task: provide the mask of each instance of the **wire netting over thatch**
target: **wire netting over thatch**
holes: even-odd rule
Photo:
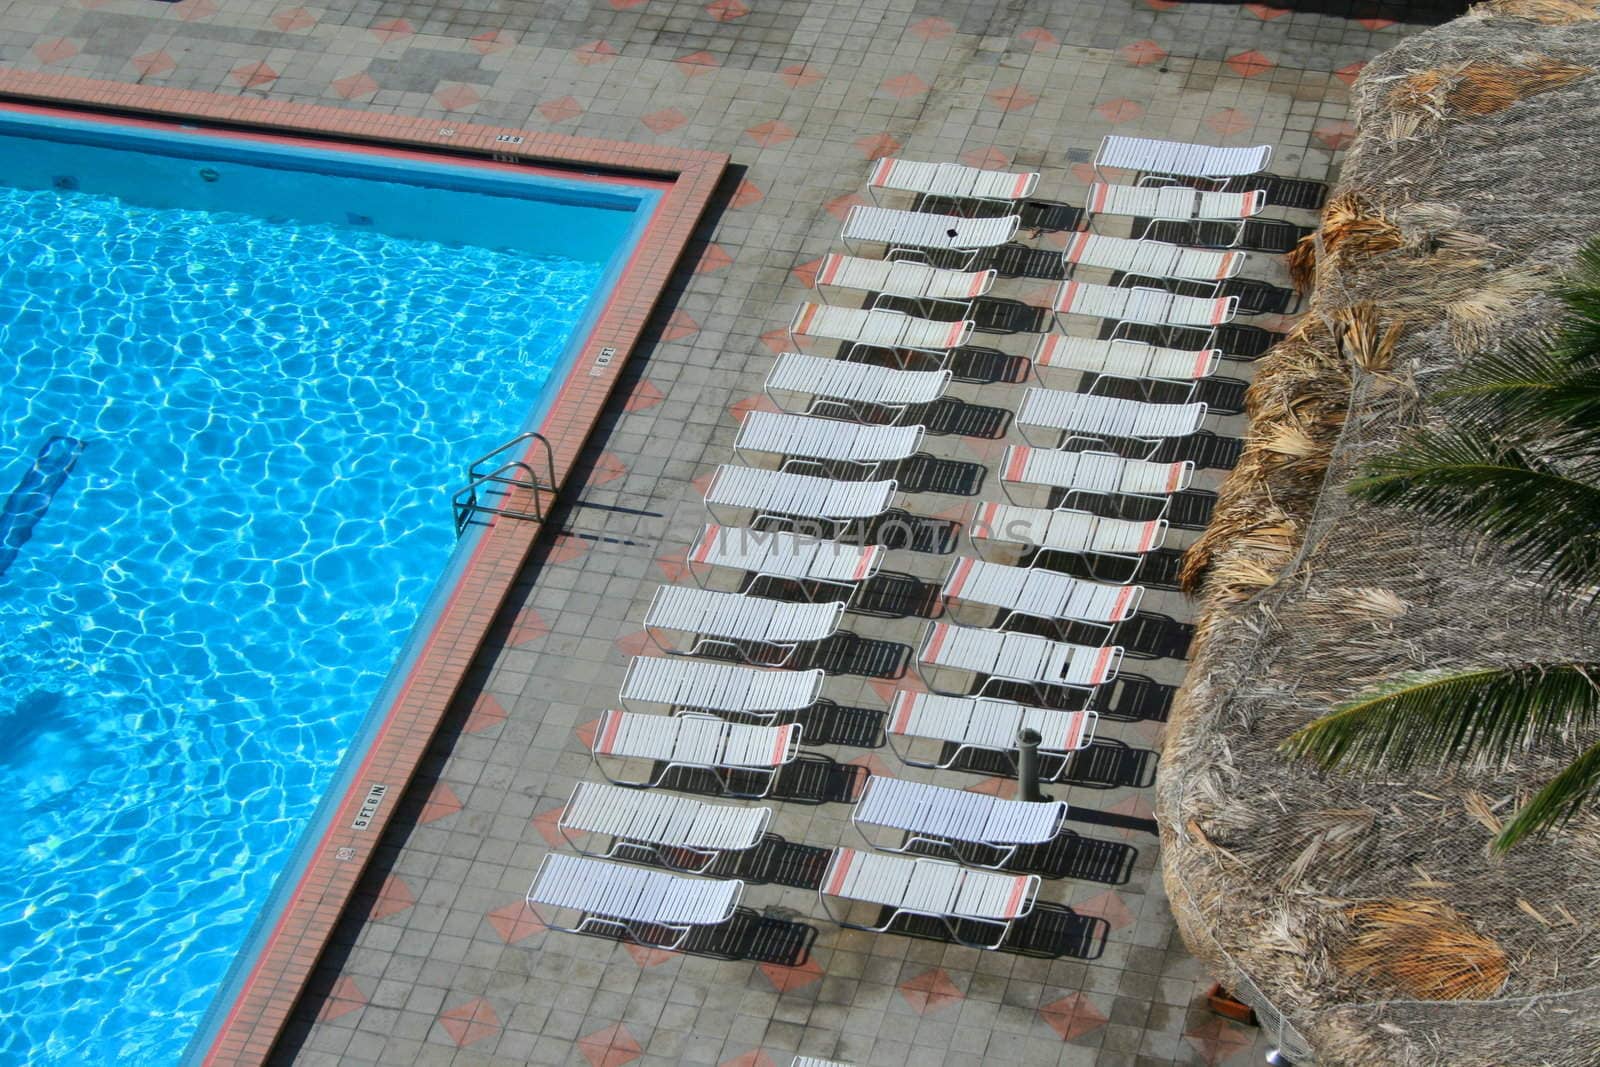
[[[1365,459],[1390,447],[1404,427],[1442,419],[1430,396],[1442,374],[1522,332],[1548,328],[1558,311],[1549,289],[1600,224],[1600,28],[1590,6],[1564,0],[1498,0],[1453,23],[1421,34],[1370,64],[1355,88],[1358,135],[1320,233],[1296,258],[1296,275],[1313,285],[1312,313],[1262,364],[1249,398],[1253,429],[1244,455],[1223,491],[1212,528],[1190,554],[1185,574],[1202,616],[1192,666],[1168,733],[1159,797],[1168,890],[1186,939],[1295,1046],[1305,1041],[1324,1065],[1600,1065],[1600,818],[1583,815],[1560,834],[1493,857],[1486,846],[1512,810],[1576,754],[1583,739],[1521,756],[1515,766],[1360,778],[1287,761],[1276,749],[1291,732],[1377,681],[1417,668],[1495,664],[1600,653],[1595,617],[1558,602],[1494,551],[1390,509],[1355,503],[1342,489]]]

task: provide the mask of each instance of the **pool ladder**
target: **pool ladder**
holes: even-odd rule
[[[537,432],[523,432],[470,463],[467,469],[468,483],[451,495],[458,538],[477,515],[486,514],[526,520],[544,521],[548,504],[553,501],[556,489],[552,448],[549,440]],[[542,481],[534,466],[525,459],[505,459],[506,455],[521,446],[537,444],[542,451],[546,476]],[[527,492],[532,504],[531,512],[509,502],[518,489]],[[530,447],[517,453],[525,456],[534,449]]]

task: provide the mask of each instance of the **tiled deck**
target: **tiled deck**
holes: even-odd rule
[[[369,873],[362,917],[347,918],[277,1057],[299,1063],[785,1064],[796,1050],[862,1064],[1015,1062],[1107,1065],[1260,1062],[1260,1039],[1196,1006],[1203,976],[1177,940],[1160,887],[1149,794],[1127,775],[1152,771],[1160,718],[1104,719],[1100,736],[1128,747],[1119,784],[1056,789],[1074,807],[1071,828],[1129,871],[1048,881],[1042,898],[1099,921],[1080,956],[1038,959],[841,931],[822,921],[811,890],[753,884],[745,905],[817,927],[809,962],[794,968],[654,953],[542,931],[521,901],[575,779],[592,777],[587,732],[615,695],[655,586],[680,576],[683,551],[705,518],[698,499],[711,469],[729,459],[738,415],[753,406],[810,268],[836,244],[840,217],[859,198],[869,159],[887,152],[1042,170],[1041,197],[1081,203],[1087,160],[1101,136],[1112,131],[1276,145],[1275,172],[1324,179],[1347,140],[1344,88],[1364,60],[1406,30],[1273,9],[1149,0],[991,6],[933,2],[806,3],[757,0],[443,4],[348,0],[307,8],[270,0],[84,0],[76,6],[21,0],[0,7],[0,63],[24,69],[727,152],[744,168],[673,301],[628,369],[576,476],[584,486],[525,576],[519,603],[472,672],[475,693],[444,728]],[[790,842],[821,848],[852,839],[846,804],[779,802],[773,830]],[[837,761],[955,785],[1005,789],[1008,784],[963,773],[907,771],[885,748],[819,747]],[[831,678],[825,695],[843,704],[880,709],[901,680],[866,673]],[[899,502],[914,513],[958,520],[998,491],[990,471],[976,497],[913,492]],[[866,639],[915,647],[926,620],[850,614],[844,628]],[[929,438],[935,457],[992,466],[1012,435],[999,439],[948,434]],[[950,391],[967,403],[1015,409],[1021,386],[959,382]],[[887,568],[936,581],[952,556],[898,551]],[[1169,686],[1181,677],[1181,661],[1151,658],[1124,667]],[[1053,285],[1022,279],[1002,283],[997,296],[1041,303]],[[1144,610],[1184,618],[1179,597],[1152,589]],[[1020,355],[1033,337],[980,334],[979,343]],[[1281,267],[1257,255],[1245,273],[1282,283]]]

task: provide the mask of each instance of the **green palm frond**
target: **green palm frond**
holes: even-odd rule
[[[1504,852],[1531,835],[1543,834],[1566,823],[1580,810],[1600,799],[1600,743],[1590,747],[1524,805],[1496,838],[1494,845],[1495,851]]]
[[[1594,457],[1557,466],[1523,450],[1502,444],[1480,431],[1456,429],[1433,432],[1419,431],[1393,451],[1370,461],[1364,474],[1347,486],[1353,495],[1372,502],[1402,506],[1433,520],[1501,541],[1512,558],[1553,580],[1584,588],[1600,586],[1600,462]]]
[[[1565,335],[1548,334],[1511,341],[1497,351],[1486,352],[1452,375],[1449,386],[1439,393],[1461,417],[1477,418],[1500,425],[1518,435],[1545,434],[1545,428],[1554,424],[1584,431],[1590,451],[1597,448],[1593,427],[1600,424],[1600,348],[1584,358],[1564,343]]]
[[[1436,671],[1407,674],[1337,708],[1292,734],[1281,746],[1290,755],[1311,759],[1325,767],[1346,766],[1367,769],[1383,766],[1398,770],[1420,763],[1443,765],[1483,758],[1501,762],[1526,747],[1569,730],[1600,729],[1600,663],[1590,662],[1531,663],[1460,671]]]

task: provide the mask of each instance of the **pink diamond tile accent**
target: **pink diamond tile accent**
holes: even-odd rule
[[[408,20],[400,18],[375,23],[369,27],[369,32],[381,42],[387,43],[415,35],[415,30]]]
[[[1018,783],[1012,779],[992,776],[985,778],[973,785],[966,787],[966,791],[988,795],[1007,800],[1016,798],[1018,790]]]
[[[268,84],[277,79],[280,75],[274,69],[264,62],[259,61],[247,63],[233,69],[230,73],[230,77],[239,85],[244,88],[252,88]]]
[[[375,94],[380,88],[378,83],[367,72],[362,72],[335,80],[331,84],[332,90],[340,97],[347,100]]]
[[[397,876],[391,875],[381,886],[369,911],[368,918],[372,920],[380,920],[399,913],[411,907],[415,902],[415,897],[410,887]]]
[[[478,733],[503,724],[507,717],[507,712],[496,696],[488,693],[480,693],[476,699],[463,727],[467,733]]]
[[[913,35],[925,41],[941,39],[951,36],[955,31],[955,26],[947,20],[936,17],[929,17],[912,24],[908,27],[908,31]]]
[[[734,262],[733,257],[720,245],[713,243],[708,245],[706,249],[694,267],[694,273],[711,273],[725,268]]]
[[[561,848],[565,840],[559,829],[559,823],[564,807],[556,807],[540,813],[532,818],[531,824],[545,842],[552,848]]]
[[[787,329],[776,329],[760,335],[760,339],[765,347],[774,353],[779,354],[787,350],[791,346]]]
[[[1180,0],[1145,0],[1146,5],[1153,9],[1160,11],[1172,10],[1180,5]]]
[[[888,766],[881,758],[874,754],[870,753],[847,761],[850,765],[864,768],[873,776],[885,777],[892,776]]]
[[[771,413],[779,410],[770,398],[764,393],[746,397],[730,405],[728,411],[732,419],[736,422],[742,422],[745,416],[753,411],[758,411]]]
[[[585,750],[592,750],[600,719],[595,719],[581,724],[575,728],[575,733]]]
[[[1087,184],[1098,180],[1094,167],[1092,163],[1081,163],[1075,164],[1071,167],[1071,172],[1076,179]]]
[[[561,123],[577,117],[585,112],[583,106],[573,97],[569,95],[542,103],[537,108],[540,114],[548,121],[552,123]]]
[[[804,286],[808,288],[814,287],[816,275],[823,261],[819,258],[808,261],[792,269],[790,274]]]
[[[1268,21],[1290,14],[1289,9],[1276,7],[1262,3],[1248,3],[1243,5],[1244,9],[1255,15],[1263,20]]]
[[[773,1060],[762,1051],[757,1049],[722,1062],[718,1067],[777,1067]]]
[[[1130,819],[1145,820],[1154,819],[1154,808],[1151,801],[1142,796],[1135,795],[1115,804],[1108,806],[1106,810],[1112,813],[1126,816]],[[1124,838],[1130,838],[1138,831],[1130,827],[1119,831]]]
[[[760,971],[776,991],[781,994],[793,990],[803,988],[821,980],[825,972],[819,963],[811,956],[804,963],[791,967],[768,963],[759,965]]]
[[[964,999],[964,994],[951,980],[943,969],[935,968],[899,984],[898,988],[902,996],[917,1014],[922,1015],[937,1011],[948,1005],[958,1003]]]
[[[1040,27],[1035,27],[1021,32],[1017,36],[1018,40],[1030,45],[1036,53],[1045,51],[1059,46],[1059,39],[1047,29]]]
[[[1241,1025],[1221,1018],[1213,1018],[1184,1033],[1185,1040],[1196,1049],[1203,1061],[1208,1064],[1217,1064],[1252,1046],[1254,1042],[1252,1033]]]
[[[808,86],[822,79],[822,73],[804,64],[795,64],[781,68],[780,75],[792,90]]]
[[[501,1022],[493,1008],[486,999],[479,997],[439,1015],[440,1023],[458,1047],[464,1047],[499,1033],[501,1029]]]
[[[511,34],[502,30],[496,30],[476,35],[470,38],[473,49],[480,54],[486,55],[505,51],[515,46],[516,38]]]
[[[700,331],[700,324],[680,310],[676,310],[671,313],[661,332],[661,340],[671,342],[683,339]]]
[[[1039,1008],[1040,1017],[1065,1041],[1073,1040],[1103,1025],[1108,1021],[1108,1017],[1097,1009],[1083,993],[1072,993],[1065,997]]]
[[[960,158],[962,162],[970,166],[984,169],[1003,170],[1011,165],[1011,157],[992,146],[986,148],[970,150],[962,154]]]
[[[886,705],[893,703],[896,692],[900,691],[913,692],[928,692],[927,687],[914,672],[909,672],[901,679],[874,679],[869,681],[869,685],[879,697],[882,703]]]
[[[548,635],[550,628],[537,611],[529,609],[518,614],[515,618],[506,639],[507,646],[516,647],[539,639]]]
[[[216,14],[220,8],[213,0],[184,0],[174,5],[172,9],[182,21],[197,21],[207,19]]]
[[[643,5],[649,0],[609,0],[610,6],[616,10],[626,10]]]
[[[705,9],[715,20],[726,22],[736,20],[749,14],[751,9],[739,0],[714,0],[714,2],[707,5]]]
[[[1143,106],[1132,100],[1125,98],[1118,98],[1101,103],[1095,107],[1094,111],[1104,119],[1114,124],[1118,124],[1136,120],[1144,115],[1145,111]]]
[[[825,211],[834,217],[842,221],[847,217],[852,208],[868,204],[869,200],[857,193],[849,193],[835,198],[823,204]]]
[[[692,78],[707,73],[721,65],[716,56],[707,51],[700,51],[680,57],[674,61],[687,78]]]
[[[462,802],[447,782],[436,782],[424,804],[418,818],[419,824],[428,824],[458,813],[463,807]]]
[[[292,7],[277,12],[271,16],[271,20],[278,29],[284,32],[293,32],[310,28],[315,25],[317,20],[314,14],[303,7]]]
[[[353,978],[348,975],[342,975],[330,990],[319,1009],[317,1017],[319,1021],[327,1021],[339,1018],[363,1007],[368,1003],[368,998]]]
[[[1010,88],[990,91],[986,96],[989,101],[1002,110],[1008,112],[1026,109],[1038,103],[1040,97],[1036,94],[1030,93],[1017,86]]]
[[[705,472],[690,480],[697,494],[703,497],[709,488],[716,475],[716,469]],[[620,641],[617,641],[618,648],[622,647]]]
[[[1314,128],[1313,136],[1330,150],[1337,151],[1346,148],[1355,139],[1356,129],[1353,123],[1343,120],[1323,124]]]
[[[1137,41],[1123,47],[1119,52],[1126,61],[1132,65],[1139,66],[1154,64],[1164,60],[1168,54],[1166,50],[1162,48],[1152,40],[1147,39]]]
[[[1221,137],[1229,137],[1252,128],[1253,122],[1249,115],[1237,109],[1227,108],[1206,117],[1204,121],[1206,126]]]
[[[758,186],[744,178],[740,183],[729,201],[729,208],[734,209],[739,209],[751,206],[763,199],[764,195]]]
[[[176,67],[176,63],[167,52],[159,50],[134,56],[130,62],[142,77],[157,77],[172,72]]]
[[[1335,77],[1348,86],[1352,86],[1354,82],[1367,64],[1366,61],[1357,61],[1340,68],[1334,72]]]
[[[682,553],[675,552],[658,557],[654,561],[656,566],[664,575],[668,582],[676,583],[689,572]],[[702,496],[705,490],[701,489]]]
[[[1126,905],[1119,894],[1113,890],[1109,890],[1071,906],[1073,911],[1079,914],[1104,919],[1113,931],[1123,929],[1135,922],[1137,918]]]
[[[593,1067],[619,1067],[641,1057],[643,1050],[639,1043],[621,1023],[578,1039],[576,1043],[578,1048]]]
[[[902,147],[900,143],[887,134],[873,134],[856,139],[853,143],[866,159],[870,161],[895,154]]]
[[[632,389],[624,403],[625,410],[632,412],[649,409],[664,400],[664,394],[651,382],[647,379],[642,379]]]
[[[481,94],[470,86],[462,84],[448,84],[435,91],[432,98],[441,107],[449,111],[457,111],[470,108],[481,100]]]
[[[633,633],[619,637],[614,642],[614,646],[630,657],[642,654],[649,648],[653,646],[653,642],[646,631],[640,630]]]
[[[486,918],[499,937],[508,944],[513,944],[548,928],[540,921],[525,901],[520,900],[488,912]]]
[[[1271,70],[1276,66],[1275,62],[1257,50],[1249,50],[1229,57],[1223,62],[1238,75],[1245,78],[1254,77]]]
[[[596,460],[593,472],[590,477],[589,484],[595,486],[604,484],[626,475],[629,468],[616,456],[608,452],[603,452]]]
[[[666,108],[640,117],[640,122],[653,132],[659,134],[670,132],[686,124],[687,118],[682,111],[675,108]]]
[[[1371,31],[1377,31],[1387,28],[1396,24],[1394,20],[1383,18],[1365,18],[1357,20],[1359,24]]]
[[[617,49],[604,40],[598,40],[578,47],[573,50],[573,56],[580,64],[589,65],[608,60],[618,54]]]
[[[582,555],[588,550],[590,542],[580,537],[562,533],[556,535],[546,553],[544,558],[547,563],[560,565],[571,561]]]
[[[762,147],[767,147],[786,142],[796,137],[796,131],[787,124],[777,120],[771,120],[749,128],[744,131],[746,136]]]
[[[623,946],[636,965],[642,968],[646,968],[666,963],[678,958],[678,954],[672,951],[641,945],[631,941],[626,941]]]
[[[903,98],[924,93],[930,88],[929,83],[913,73],[905,73],[887,79],[881,83],[880,89],[892,96],[899,98]]]

